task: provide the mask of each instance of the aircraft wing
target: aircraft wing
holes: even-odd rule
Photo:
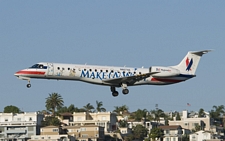
[[[149,77],[154,74],[158,73],[160,72],[151,72],[149,73],[148,73],[137,75],[125,77],[116,78],[103,80],[103,82],[107,83],[116,84],[125,83],[129,84],[133,84],[138,81],[142,80],[148,77]]]

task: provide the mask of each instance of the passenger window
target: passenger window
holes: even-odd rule
[[[102,70],[99,71],[102,72]]]
[[[42,68],[43,68],[43,65],[40,65],[37,67]]]
[[[97,69],[95,69],[95,72],[97,72]]]
[[[141,74],[141,72],[138,73]]]
[[[61,69],[64,70],[64,68]]]
[[[70,68],[67,69],[70,70]]]
[[[58,67],[58,70],[60,70],[60,67]]]
[[[83,70],[86,71],[86,69]]]
[[[89,69],[89,71],[92,71],[92,69]]]
[[[105,71],[108,72],[108,70]]]
[[[112,73],[115,71],[111,70]]]

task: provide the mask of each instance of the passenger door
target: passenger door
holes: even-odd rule
[[[51,76],[54,75],[54,68],[53,63],[47,63],[48,68],[47,75]]]

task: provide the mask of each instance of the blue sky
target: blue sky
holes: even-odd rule
[[[4,107],[10,105],[14,105],[27,112],[39,111],[45,109],[45,101],[49,93],[56,92],[60,94],[63,98],[65,107],[73,104],[80,109],[89,102],[95,107],[96,100],[103,102],[103,106],[109,111],[113,111],[115,106],[127,105],[132,112],[138,109],[154,110],[157,103],[159,108],[165,111],[174,111],[189,110],[198,111],[201,107],[206,111],[211,110],[213,105],[224,105],[224,101],[225,97],[224,92],[224,74],[225,66],[223,60],[225,60],[225,1],[220,0],[216,1],[198,0],[200,1],[150,1],[146,0],[140,1],[99,1],[95,0],[89,1],[55,1],[51,0],[47,1],[6,1],[0,1],[0,59],[1,67],[0,91],[0,111],[3,111]],[[27,82],[18,79],[13,75],[17,71],[29,67],[38,62],[49,62],[102,65],[139,67],[143,66],[147,68],[154,65],[161,66],[168,66],[178,64],[188,51],[196,51],[206,49],[213,49],[214,51],[209,53],[202,58],[196,73],[197,77],[185,82],[173,85],[165,86],[141,86],[129,87],[130,93],[124,96],[119,88],[120,95],[117,97],[112,97],[109,87],[88,84],[83,82],[69,81],[43,80],[31,80],[32,87],[28,90],[26,87]],[[192,106],[187,106],[188,102]]]

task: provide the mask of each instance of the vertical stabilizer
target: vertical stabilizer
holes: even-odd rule
[[[186,74],[195,75],[196,70],[198,66],[200,60],[203,54],[205,54],[211,51],[212,50],[204,50],[202,51],[188,52],[187,54],[180,63],[176,66],[172,66],[172,67],[177,69],[181,72],[179,73]]]

